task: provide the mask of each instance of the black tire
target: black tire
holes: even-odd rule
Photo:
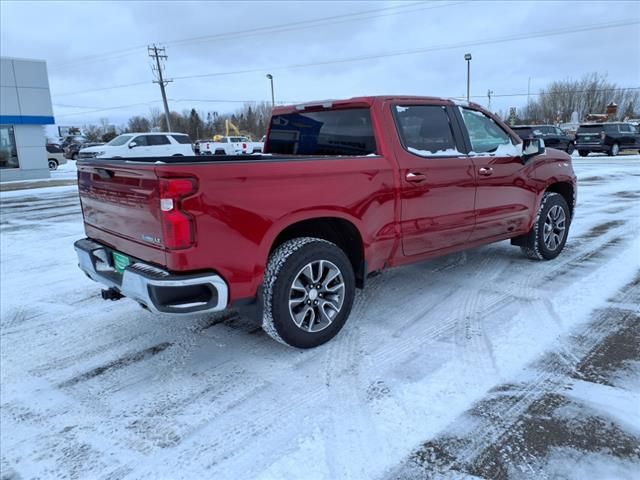
[[[616,156],[619,154],[620,148],[619,144],[618,143],[614,143],[607,153],[610,156]]]
[[[563,196],[558,193],[552,192],[545,192],[542,199],[533,227],[526,236],[525,243],[521,248],[524,254],[531,259],[542,260],[550,260],[556,258],[561,252],[565,246],[571,221],[571,216],[569,207]],[[558,207],[563,211],[564,217],[564,228],[562,237],[556,245],[553,249],[544,241],[545,227],[549,214],[554,207]]]
[[[589,155],[590,151],[583,150],[579,150],[578,152],[580,157],[585,157]]]
[[[307,237],[302,237],[287,241],[278,247],[270,257],[264,277],[263,290],[263,313],[262,328],[270,336],[277,341],[296,348],[311,348],[324,344],[338,334],[350,314],[355,294],[355,277],[352,266],[346,255],[337,245],[322,239]],[[335,281],[344,283],[341,307],[331,321],[319,331],[309,331],[314,324],[309,318],[308,330],[303,329],[306,313],[299,327],[294,320],[294,314],[289,310],[294,281],[299,279],[305,267],[311,263],[325,261],[338,269],[340,275]],[[306,300],[298,304],[305,308],[323,308],[304,305],[310,301]],[[304,298],[318,298],[312,295],[305,291]],[[316,326],[321,327],[321,322],[317,322]],[[314,320],[317,314],[313,314]]]
[[[49,159],[48,162],[48,166],[49,170],[57,170],[58,166],[58,162],[54,159]]]
[[[78,153],[74,153],[72,156],[72,160],[77,161],[78,157]]]
[[[575,148],[575,146],[573,142],[570,142],[567,147],[566,152],[567,153],[570,155],[574,152]]]

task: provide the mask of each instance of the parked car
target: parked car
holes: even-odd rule
[[[640,151],[640,133],[633,124],[624,122],[611,122],[609,123],[589,123],[581,124],[576,134],[576,146],[580,156],[585,157],[592,152],[602,152],[612,156],[618,155],[620,151],[628,149]]]
[[[77,160],[78,158],[79,152],[81,149],[95,146],[99,146],[104,145],[104,142],[90,142],[88,143],[73,143],[64,148],[64,157],[67,159]]]
[[[558,127],[551,125],[520,125],[511,127],[521,138],[542,138],[546,147],[554,148],[565,151],[569,154],[573,153],[575,146],[574,139]]]
[[[569,154],[545,147],[539,138],[521,140],[506,124],[477,104],[427,97],[362,97],[352,99],[274,108],[267,135],[268,155],[216,156],[188,159],[150,157],[133,163],[112,159],[83,159],[78,162],[78,185],[87,238],[75,242],[80,268],[94,280],[106,286],[102,298],[115,300],[127,296],[153,312],[176,314],[219,311],[228,308],[252,309],[266,333],[282,343],[306,349],[327,342],[339,332],[351,312],[356,287],[363,288],[370,276],[390,267],[403,265],[509,238],[531,258],[550,261],[563,251],[575,206],[576,180]]]
[[[240,155],[247,152],[249,139],[247,137],[237,136],[223,136],[219,138],[200,143],[200,155]]]
[[[129,133],[120,135],[104,145],[80,149],[79,158],[123,158],[148,157],[194,156],[194,152],[191,141],[188,135],[180,133],[168,132],[156,132],[152,133]]]
[[[55,170],[61,165],[66,163],[67,161],[64,155],[64,152],[60,146],[55,144],[47,144],[46,147],[47,154],[48,166],[50,170]]]
[[[197,156],[198,155],[201,153],[201,146],[200,148],[201,143],[204,143],[211,142],[211,139],[199,139],[194,142],[194,152]]]
[[[68,147],[75,144],[82,145],[80,144],[86,143],[86,139],[84,136],[78,135],[71,135],[63,138],[61,145],[62,149],[64,150]]]

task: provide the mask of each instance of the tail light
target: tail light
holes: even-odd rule
[[[197,188],[197,181],[193,178],[160,178],[160,207],[162,220],[163,234],[163,242],[165,247],[171,249],[182,249],[187,248],[193,245],[195,238],[193,217],[182,209],[183,200],[196,192]]]
[[[246,151],[247,149],[247,144],[245,143],[243,143],[242,146],[243,151]]]

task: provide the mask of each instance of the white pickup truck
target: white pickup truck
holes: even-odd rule
[[[200,155],[237,155],[257,153],[262,153],[264,142],[251,142],[248,137],[240,136],[226,136],[214,141],[199,141],[199,151]]]

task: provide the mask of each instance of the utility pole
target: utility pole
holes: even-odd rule
[[[167,131],[171,131],[170,117],[167,99],[165,89],[166,85],[174,80],[165,80],[163,77],[163,65],[161,65],[160,60],[165,60],[168,58],[166,54],[165,48],[158,48],[155,44],[152,47],[148,47],[148,53],[150,57],[155,59],[155,65],[152,65],[152,70],[156,76],[156,80],[152,83],[159,83],[164,106],[165,116],[167,127]]]
[[[491,113],[491,96],[494,92],[493,91],[489,89],[487,92],[488,100],[488,109]]]

